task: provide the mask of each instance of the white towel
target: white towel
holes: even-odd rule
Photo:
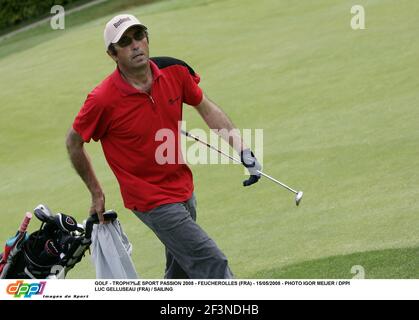
[[[137,279],[138,277],[136,270],[131,259],[132,246],[122,228],[118,219],[115,219],[112,223],[104,224],[98,224],[94,225],[92,235],[92,260],[95,266],[97,279]]]

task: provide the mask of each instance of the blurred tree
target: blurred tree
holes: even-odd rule
[[[9,28],[13,27],[27,21],[32,21],[41,18],[46,17],[50,15],[50,10],[53,5],[61,5],[65,7],[70,4],[85,3],[93,1],[94,0],[23,0],[0,0],[0,31]]]

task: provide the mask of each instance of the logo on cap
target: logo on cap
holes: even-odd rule
[[[127,21],[132,20],[128,17],[126,17],[119,20],[119,21],[113,24],[115,28],[117,28],[123,23]]]

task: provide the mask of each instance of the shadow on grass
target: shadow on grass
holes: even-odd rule
[[[259,271],[251,276],[251,278],[278,279],[350,279],[358,275],[363,271],[366,279],[419,279],[419,247],[413,248],[390,249],[357,253],[329,257],[273,269]]]

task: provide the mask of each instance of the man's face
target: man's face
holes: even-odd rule
[[[149,49],[147,36],[146,29],[142,27],[137,26],[133,26],[127,30],[116,44],[114,44],[117,54],[116,56],[110,55],[119,65],[124,67],[128,69],[139,69],[143,68],[148,64],[149,56]]]

